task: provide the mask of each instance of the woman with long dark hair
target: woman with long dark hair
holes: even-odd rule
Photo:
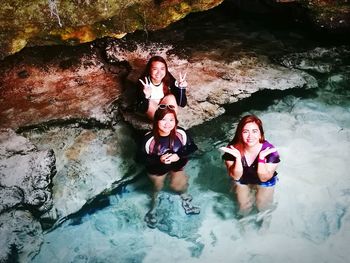
[[[148,118],[152,120],[155,112],[157,109],[159,104],[172,105],[175,107],[175,111],[177,112],[178,106],[185,107],[187,103],[186,90],[187,85],[186,76],[186,72],[184,75],[180,74],[178,82],[168,70],[167,64],[164,58],[160,56],[154,56],[149,59],[144,72],[139,79],[139,83],[136,107],[138,112],[145,113]]]
[[[148,176],[152,183],[154,188],[152,198],[151,210],[146,214],[145,219],[149,227],[154,228],[157,223],[157,219],[156,210],[158,198],[158,193],[162,190],[167,175],[169,174],[170,178],[170,188],[181,195],[182,205],[187,214],[198,214],[200,211],[199,207],[196,207],[191,204],[192,197],[187,193],[188,182],[188,178],[184,171],[184,168],[188,161],[188,156],[198,149],[189,134],[183,129],[177,126],[178,122],[174,105],[160,104],[154,115],[153,126],[153,130],[145,135],[142,145],[142,154],[145,164]]]
[[[234,188],[239,205],[239,211],[241,215],[247,215],[251,210],[253,206],[253,199],[251,193],[253,189],[255,192],[255,200],[256,206],[259,211],[263,211],[271,207],[273,201],[274,187],[277,181],[277,174],[276,170],[280,159],[279,155],[275,147],[265,139],[262,122],[256,115],[247,115],[242,118],[238,124],[233,140],[229,143],[228,147],[222,147],[221,150],[225,151],[223,158],[225,162],[229,176],[232,178]]]

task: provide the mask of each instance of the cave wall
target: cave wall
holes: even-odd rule
[[[184,1],[178,0],[35,0],[31,1],[19,0],[3,0],[0,7],[0,59],[17,52],[27,46],[63,44],[64,45],[75,45],[92,41],[107,36],[117,38],[121,38],[127,34],[141,29],[146,32],[164,28],[176,21],[180,20],[190,13],[208,10],[220,5],[224,0],[189,0]],[[305,19],[319,29],[324,29],[331,32],[343,32],[349,30],[350,7],[348,0],[250,0],[225,0],[225,2],[232,4],[232,16],[241,11],[247,11],[255,14],[288,9],[304,10],[297,19]]]
[[[148,31],[163,28],[175,21],[179,20],[192,12],[196,12],[210,9],[220,4],[224,0],[192,0],[188,1],[170,0],[61,0],[35,0],[31,1],[19,0],[3,0],[0,7],[0,58],[17,52],[26,46],[62,44],[67,45],[74,45],[92,41],[106,36],[122,38],[125,34],[140,30]]]

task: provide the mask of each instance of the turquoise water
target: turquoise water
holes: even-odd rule
[[[190,180],[189,192],[194,196],[193,202],[201,206],[201,214],[187,216],[181,207],[179,197],[166,188],[160,196],[159,224],[156,229],[148,229],[143,219],[149,207],[151,186],[145,175],[135,182],[122,188],[117,194],[110,196],[66,221],[54,230],[45,234],[41,252],[31,261],[36,263],[53,262],[171,262],[279,262],[313,262],[348,262],[347,246],[350,241],[350,179],[348,168],[350,153],[350,77],[349,52],[345,51],[341,57],[326,57],[326,62],[313,57],[314,69],[320,69],[325,64],[334,66],[331,71],[323,73],[307,70],[318,79],[319,87],[315,90],[298,90],[279,92],[259,92],[251,98],[227,107],[226,114],[200,126],[193,127],[190,131],[200,149],[185,168]],[[281,162],[278,168],[279,178],[275,194],[275,209],[265,214],[254,213],[242,220],[236,217],[236,202],[230,190],[229,180],[218,148],[226,144],[232,138],[238,119],[246,113],[254,113],[263,120],[266,138],[277,147],[281,156]],[[257,25],[252,22],[243,34],[239,24],[212,25],[206,22],[196,26],[196,19],[191,19],[183,33],[188,45],[211,48],[211,39],[233,39],[242,41],[242,48],[275,58],[279,62],[282,55],[291,52],[312,50],[319,45],[298,33],[294,33],[276,25],[272,33],[264,28],[257,29]],[[327,50],[332,48],[327,42]]]
[[[67,221],[53,231],[46,234],[40,253],[34,258],[33,262],[293,262],[348,262],[347,245],[350,241],[350,177],[348,171],[348,165],[350,157],[350,93],[349,86],[350,66],[344,65],[335,73],[325,74],[318,78],[320,86],[317,90],[291,91],[284,93],[258,93],[252,98],[234,106],[229,106],[225,115],[190,130],[200,149],[185,169],[190,178],[190,191],[194,198],[193,202],[201,206],[201,214],[188,216],[184,213],[180,204],[179,197],[166,189],[160,196],[160,225],[155,229],[149,229],[144,222],[143,218],[148,209],[150,199],[149,195],[151,188],[148,180],[144,177],[120,190],[118,194],[110,196],[104,202],[108,204],[102,208],[86,211]],[[279,149],[282,161],[278,169],[279,177],[275,195],[275,209],[268,214],[253,214],[241,221],[236,216],[236,202],[229,188],[229,182],[220,153],[217,148],[227,143],[232,137],[237,120],[247,112],[256,114],[263,120],[267,139]]]

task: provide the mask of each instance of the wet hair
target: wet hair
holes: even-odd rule
[[[153,134],[155,141],[155,145],[156,145],[155,149],[157,148],[159,144],[160,138],[161,137],[159,133],[158,122],[163,119],[165,115],[170,113],[173,114],[173,115],[175,119],[175,125],[173,129],[171,131],[169,137],[170,137],[169,144],[169,149],[173,149],[174,142],[176,138],[176,130],[178,123],[177,114],[176,116],[176,111],[167,107],[163,109],[158,108],[155,112],[153,122]]]
[[[147,63],[144,71],[141,77],[142,80],[150,75],[150,72],[152,65],[153,62],[160,62],[164,64],[166,69],[166,73],[165,76],[162,81],[163,85],[163,89],[164,95],[166,95],[170,92],[169,89],[170,85],[170,81],[175,78],[170,74],[169,70],[168,72],[168,67],[166,62],[164,58],[160,56],[152,56]]]
[[[253,115],[246,115],[240,120],[237,126],[236,131],[234,137],[230,143],[232,145],[236,148],[243,154],[244,147],[243,138],[242,134],[244,126],[248,123],[256,123],[260,131],[261,137],[259,141],[261,143],[265,141],[263,126],[262,122],[257,116]]]

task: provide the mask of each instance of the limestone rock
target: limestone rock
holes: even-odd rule
[[[1,206],[5,211],[19,206],[24,208],[31,209],[37,213],[42,214],[49,211],[52,207],[52,201],[50,185],[51,180],[55,173],[55,157],[52,150],[41,151],[29,150],[34,148],[30,143],[23,138],[18,136],[12,131],[8,129],[2,129],[0,132],[1,136],[0,149],[9,144],[9,141],[15,141],[18,137],[18,142],[13,145],[29,145],[29,149],[19,149],[20,151],[4,154],[1,156],[0,163],[0,181],[2,189],[2,195],[9,198],[1,198]],[[22,140],[25,144],[20,144]],[[12,191],[12,195],[8,193]]]
[[[36,145],[41,145],[41,148],[46,148],[53,149],[55,153],[57,173],[52,181],[52,197],[54,206],[57,212],[58,220],[63,220],[69,215],[77,212],[100,196],[107,195],[119,186],[134,178],[141,172],[143,167],[134,161],[136,150],[135,136],[127,125],[119,124],[112,129],[87,129],[73,125],[68,125],[64,127],[54,127],[49,128],[44,131],[36,130],[32,130],[22,133]]]
[[[25,46],[58,44],[73,45],[88,42],[107,36],[119,38],[136,30],[154,30],[163,28],[193,12],[207,10],[216,6],[222,2],[222,0],[205,0],[183,1],[164,0],[160,1],[148,0],[112,0],[108,1],[102,0],[34,0],[30,1],[16,0],[2,0],[0,8],[0,58],[19,51]]]
[[[106,55],[108,60],[115,62],[127,61],[133,70],[128,76],[130,83],[136,83],[145,65],[152,54],[157,54],[166,58],[170,72],[177,78],[180,72],[187,72],[187,80],[190,86],[187,88],[188,106],[179,109],[178,118],[182,127],[189,128],[200,124],[210,120],[224,113],[224,105],[233,103],[248,97],[252,94],[260,90],[268,89],[273,90],[282,90],[307,87],[311,88],[317,86],[317,82],[314,77],[296,69],[288,68],[270,62],[268,58],[249,52],[241,51],[237,48],[232,48],[233,43],[229,42],[219,43],[228,47],[226,57],[221,56],[223,46],[211,47],[209,51],[205,51],[198,48],[188,51],[185,59],[175,54],[174,47],[169,45],[162,45],[158,43],[157,45],[136,43],[134,49],[130,51],[129,48],[125,48],[116,41],[110,41],[106,47]],[[139,118],[139,117],[122,110],[122,114],[125,120],[131,123],[135,127],[139,129],[150,129],[151,123]],[[128,87],[129,96],[130,97],[135,86]]]
[[[100,57],[96,48],[89,45],[78,48],[62,49],[47,49],[28,50],[28,52],[4,61],[0,71],[1,78],[0,83],[1,90],[0,105],[0,111],[1,127],[16,129],[22,127],[48,122],[52,123],[66,121],[76,122],[93,119],[97,122],[105,125],[112,122],[113,118],[111,114],[113,103],[119,96],[121,91],[121,77],[129,71],[123,66],[106,65]]]
[[[35,219],[31,213],[25,210],[11,210],[9,213],[0,213],[0,262],[30,262],[33,257],[39,252],[43,239],[42,229],[40,223]]]
[[[341,67],[344,63],[350,56],[350,50],[345,46],[339,46],[341,47],[327,48],[323,48],[319,47],[307,52],[295,53],[285,55],[278,59],[281,64],[287,67],[292,68],[296,68],[307,71],[312,71],[318,73],[329,73],[335,71],[339,67]]]
[[[46,150],[40,151],[30,142],[25,138],[16,134],[12,129],[0,129],[0,232],[1,236],[0,247],[0,262],[6,262],[15,261],[26,262],[35,255],[38,251],[42,242],[42,227],[39,221],[42,215],[51,214],[51,221],[56,219],[54,211],[50,213],[52,209],[53,203],[51,191],[51,182],[52,178],[55,174],[55,157],[52,150]]]

